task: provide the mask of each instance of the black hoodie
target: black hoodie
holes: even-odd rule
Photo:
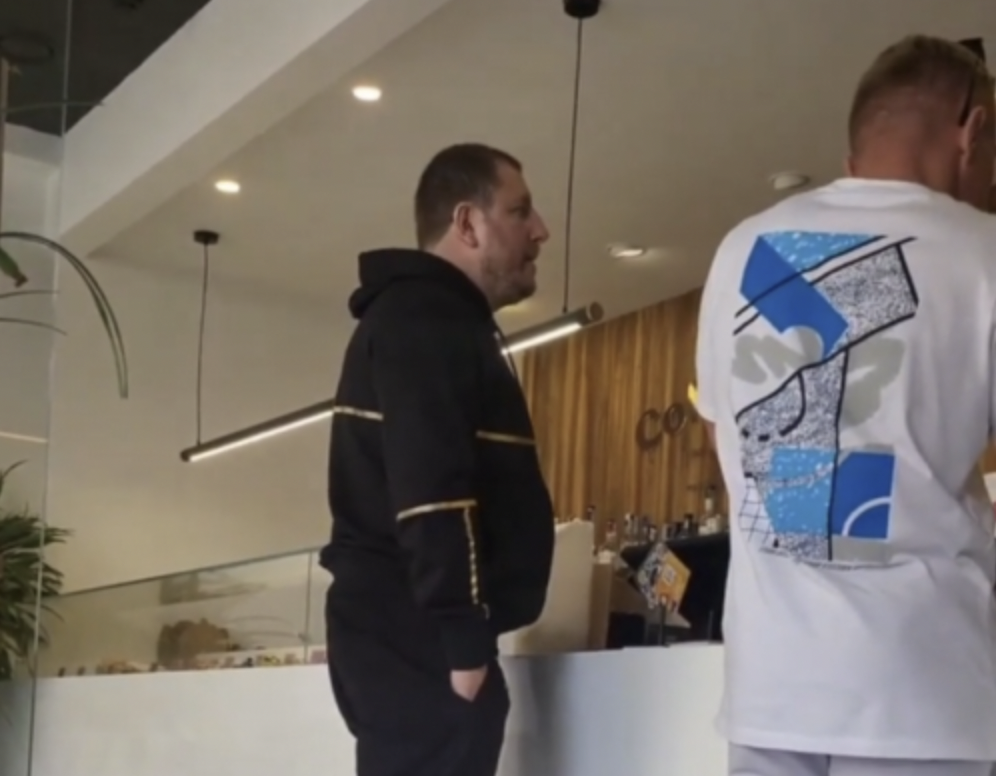
[[[334,521],[332,540],[322,555],[323,565],[332,572],[339,596],[354,594],[389,611],[400,595],[430,613],[437,622],[442,646],[452,670],[482,667],[496,654],[496,635],[535,622],[543,609],[552,561],[554,528],[552,504],[541,473],[528,409],[513,367],[502,352],[502,339],[485,296],[461,271],[438,257],[414,250],[385,250],[360,255],[360,288],[350,297],[350,310],[359,323],[348,345],[337,390],[330,457],[329,494]]]

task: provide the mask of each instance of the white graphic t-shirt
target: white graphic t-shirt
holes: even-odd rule
[[[726,688],[720,731],[738,745],[835,755],[911,759],[996,760],[996,628],[993,514],[977,464],[996,420],[996,219],[914,184],[846,179],[787,200],[734,228],[718,251],[703,293],[697,356],[699,413],[716,424],[718,453],[730,498],[732,554],[725,616]]]

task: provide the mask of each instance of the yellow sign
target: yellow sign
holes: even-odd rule
[[[661,561],[661,567],[656,586],[656,591],[664,607],[670,611],[675,611],[679,608],[687,589],[691,573],[689,568],[671,551],[667,550]]]
[[[696,386],[694,383],[690,383],[687,390],[687,395],[688,399],[694,408],[697,410],[698,404],[698,391]]]

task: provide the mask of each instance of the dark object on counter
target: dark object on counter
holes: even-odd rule
[[[637,614],[617,612],[612,612],[609,616],[609,621],[606,642],[606,648],[611,650],[644,645],[646,633],[646,620],[644,616]]]
[[[725,592],[730,553],[729,533],[716,534],[668,540],[668,546],[692,573],[679,613],[690,622],[690,628],[677,630],[673,635],[677,641],[723,641],[722,620],[725,601]],[[641,567],[653,545],[645,544],[626,548],[619,554],[622,559],[634,572]]]
[[[691,537],[697,535],[698,531],[698,527],[695,522],[694,515],[690,513],[685,513],[679,527],[677,537],[682,538]]]

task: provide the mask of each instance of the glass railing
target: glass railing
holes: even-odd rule
[[[331,576],[319,566],[317,551],[307,551],[72,593],[54,600],[45,621],[49,643],[39,656],[40,677],[78,676],[301,665],[325,662],[324,601]]]

